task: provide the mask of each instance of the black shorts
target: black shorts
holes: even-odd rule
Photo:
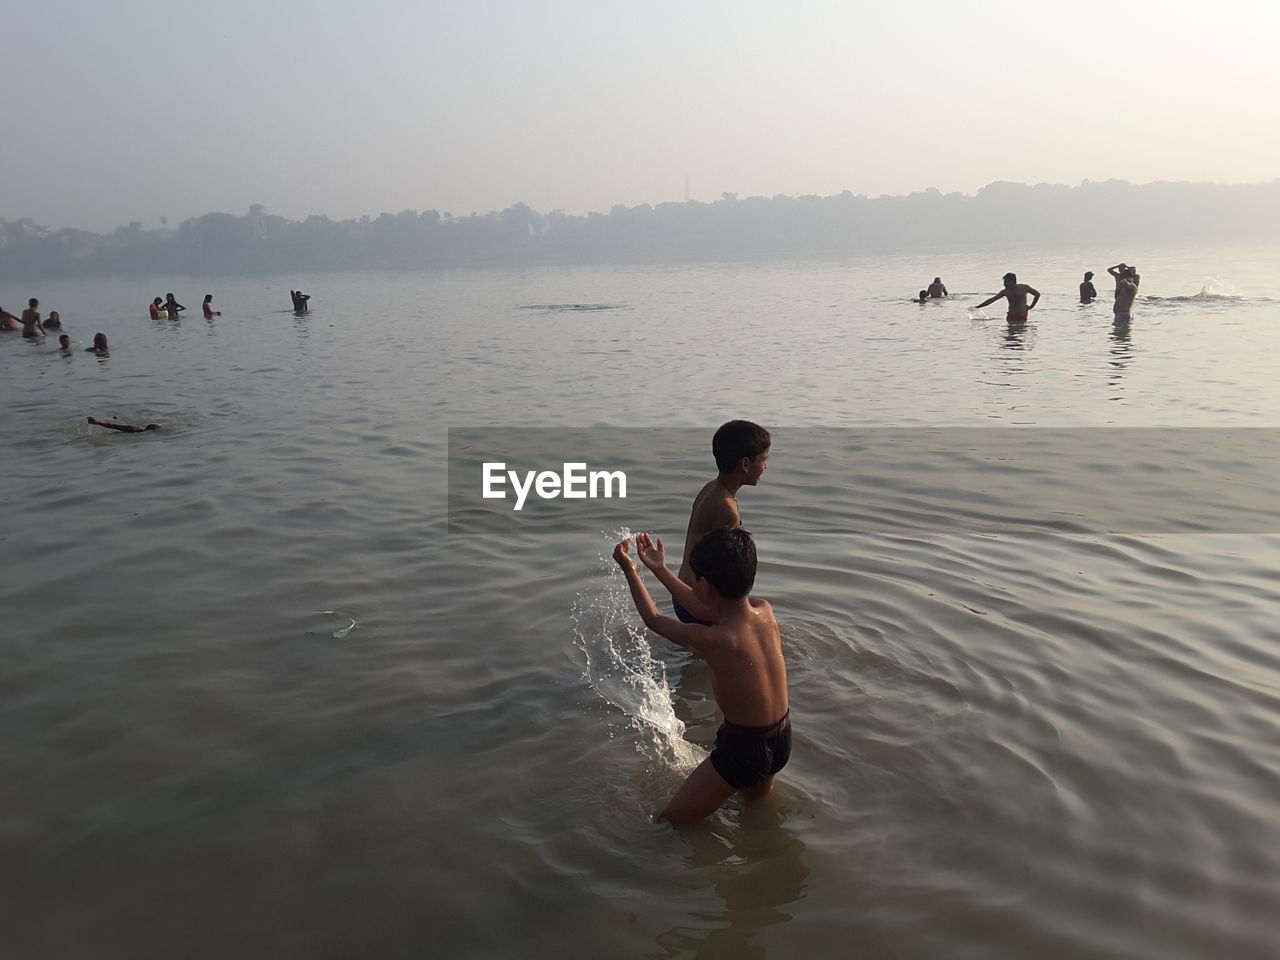
[[[710,758],[713,767],[724,780],[737,790],[753,787],[781,770],[788,763],[791,747],[791,726],[788,712],[781,720],[773,724],[761,727],[740,726],[726,721],[719,728]]]
[[[675,615],[681,622],[688,623],[693,623],[708,626],[712,625],[712,621],[706,621],[695,617],[673,597],[672,602],[673,611]]]

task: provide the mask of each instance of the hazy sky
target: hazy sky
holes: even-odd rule
[[[522,200],[536,209],[574,212],[683,199],[686,175],[694,199],[760,194],[905,193],[929,187],[971,193],[992,180],[1075,183],[1085,180],[1262,182],[1280,177],[1280,74],[1274,63],[1280,1],[1220,0],[1185,14],[1167,0],[1120,3],[937,2],[855,3],[850,0],[581,2],[252,0],[205,2],[46,0],[7,6],[0,102],[0,216],[102,231],[136,218],[149,227],[213,211],[242,214],[252,202],[295,220],[316,212],[339,218],[407,209],[484,213]]]

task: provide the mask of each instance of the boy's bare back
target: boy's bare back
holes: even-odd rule
[[[691,573],[689,567],[689,557],[694,546],[709,532],[724,526],[739,527],[741,523],[736,496],[717,477],[705,484],[695,498],[691,510],[685,541],[682,562],[678,576],[688,583]]]
[[[771,605],[763,599],[750,597],[747,607],[710,626],[697,628],[705,633],[697,648],[711,668],[714,696],[726,721],[746,727],[764,726],[775,723],[788,712],[787,677],[779,630]]]

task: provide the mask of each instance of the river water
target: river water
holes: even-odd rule
[[[1231,464],[1268,462],[1280,416],[1280,291],[1276,249],[1148,249],[676,265],[206,279],[74,280],[0,291],[7,310],[33,296],[61,314],[76,351],[0,334],[5,479],[0,508],[0,912],[8,957],[901,957],[1269,958],[1280,941],[1280,521],[1271,499],[1187,485],[1147,456],[1170,428]],[[774,795],[679,832],[649,819],[712,742],[718,718],[705,666],[642,631],[606,554],[621,533],[652,528],[679,551],[690,498],[712,473],[710,434],[735,416],[760,421],[775,435],[768,473],[738,498],[762,557],[755,591],[775,604],[789,663],[795,750]],[[552,529],[512,517],[467,526],[449,495],[449,430],[538,427],[644,439],[629,461],[640,494],[587,508],[559,500]],[[902,472],[858,455],[879,432],[967,444],[966,494],[927,456]],[[1067,511],[1054,473],[1023,471],[985,439],[1074,442],[1087,496]],[[1010,268],[1045,294],[1026,328],[1008,328],[999,309],[975,310]],[[1139,264],[1143,290],[1127,329],[1112,325],[1105,267],[1121,257]],[[145,304],[172,289],[191,309],[180,322],[148,320]],[[144,436],[110,432],[84,423],[89,415],[163,427]],[[906,300],[938,274],[954,297],[921,306]],[[1103,302],[1075,303],[1082,270],[1093,269]],[[294,316],[286,292],[299,285],[313,296],[310,314]],[[82,352],[99,330],[110,336],[110,357]],[[224,315],[198,316],[206,291]]]

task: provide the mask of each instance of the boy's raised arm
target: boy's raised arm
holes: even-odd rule
[[[652,539],[648,533],[640,533],[636,539],[637,553],[644,564],[668,591],[674,600],[693,616],[703,620],[711,620],[715,612],[705,608],[694,592],[691,586],[683,581],[666,566],[665,550],[661,538]]]
[[[639,571],[630,554],[631,539],[627,538],[615,546],[613,557],[623,571],[638,611],[647,628],[679,645],[698,650],[702,646],[709,628],[696,624],[686,624],[673,617],[662,616],[643,582]]]

